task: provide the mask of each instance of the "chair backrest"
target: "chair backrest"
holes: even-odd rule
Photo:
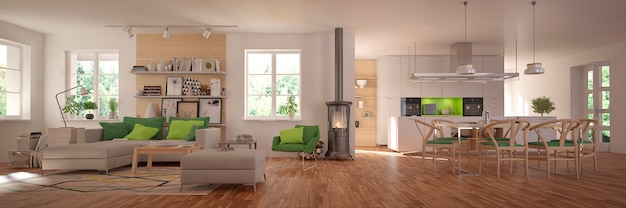
[[[585,141],[594,143],[594,144],[598,142],[596,137],[595,130],[597,129],[598,125],[597,126],[597,121],[592,119],[581,119],[579,120],[580,124],[579,126],[580,132],[580,138]]]
[[[529,130],[535,132],[538,137],[540,141],[544,143],[544,146],[550,146],[547,144],[553,140],[558,140],[559,147],[563,147],[566,146],[566,141],[568,137],[580,124],[579,120],[573,119],[555,119],[557,120],[552,120],[537,124],[532,126]],[[549,136],[541,134],[541,128],[551,128],[556,129],[559,134],[557,138],[549,138]],[[577,139],[573,139],[574,146],[577,144]]]
[[[506,120],[493,120],[488,124],[479,129],[480,134],[479,138],[486,138],[495,144],[493,145],[502,146],[499,144],[507,144],[506,146],[512,147],[515,146],[517,137],[521,131],[523,139],[523,144],[521,145],[527,146],[527,140],[528,130],[530,127],[530,122],[526,120],[520,119],[508,119]],[[508,135],[505,135],[508,140],[500,140],[499,143],[496,137],[496,128],[506,129]]]
[[[303,140],[305,144],[308,144],[311,139],[312,138],[316,137],[320,137],[319,125],[295,125],[296,129],[298,127],[303,127]]]
[[[435,119],[431,121],[432,127],[433,125],[435,129],[434,136],[438,138],[445,137],[443,134],[444,134],[444,131],[442,126],[437,126],[437,124],[450,124],[455,122],[453,122],[448,120],[440,119]],[[457,133],[457,129],[455,128],[451,128],[452,136],[456,131]]]
[[[433,139],[434,135],[434,130],[435,132],[436,127],[433,125],[417,119],[414,119],[414,121],[418,130],[419,134],[423,141],[423,145],[425,146],[428,140]]]

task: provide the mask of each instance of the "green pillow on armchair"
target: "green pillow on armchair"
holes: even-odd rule
[[[281,136],[274,136],[272,146],[272,151],[283,152],[312,153],[314,153],[317,144],[320,139],[320,135],[319,126],[315,125],[296,125],[295,128],[281,131]],[[299,132],[299,129],[302,129],[302,143],[300,143],[299,139],[296,134]],[[317,164],[307,168],[304,167],[304,162],[303,163],[303,170],[305,171],[311,168],[316,166]],[[291,138],[282,138],[283,136],[287,136]],[[304,157],[302,157],[303,161],[304,161]],[[316,157],[314,157],[316,162]],[[287,140],[289,141],[282,141]]]

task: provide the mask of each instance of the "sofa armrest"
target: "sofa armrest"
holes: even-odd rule
[[[307,143],[305,149],[304,147],[304,152],[307,153],[313,153],[316,147],[318,142],[320,139],[319,135],[318,137],[314,137],[310,139],[309,143]]]
[[[280,136],[275,136],[272,140],[272,147],[280,144]]]
[[[196,139],[195,144],[198,145],[202,145],[203,149],[217,149],[218,145],[221,140],[221,128],[217,128],[211,127],[213,128],[197,129],[196,132]]]
[[[96,142],[103,141],[103,129],[90,129],[78,128],[77,131],[77,143],[91,143]]]

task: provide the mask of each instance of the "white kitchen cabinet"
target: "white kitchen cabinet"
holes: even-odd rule
[[[416,66],[420,66],[421,59],[415,56],[400,56],[400,64],[401,62],[400,69],[401,69],[400,78],[395,81],[400,84],[400,88],[394,90],[400,91],[400,97],[421,97],[422,87],[421,83],[416,82],[412,82],[408,80],[411,75],[417,71]]]
[[[388,148],[398,152],[421,151],[423,141],[419,133],[415,124],[414,119],[418,119],[421,117],[395,117],[389,120],[389,126],[391,134],[389,135]]]
[[[472,64],[477,73],[482,73],[484,72],[483,68],[484,68],[483,56],[473,56],[472,59]]]
[[[462,85],[462,97],[483,97],[484,93],[484,84],[482,83],[467,82],[463,82]]]
[[[483,56],[483,61],[482,72],[487,73],[503,73],[504,71],[504,60],[502,56]]]
[[[388,131],[387,124],[390,118],[399,116],[400,112],[400,95],[401,81],[408,82],[407,79],[401,79],[401,56],[384,56],[377,60],[377,112],[377,132],[376,141],[378,145],[383,145],[387,144]]]
[[[441,83],[442,85],[442,97],[463,97],[463,83],[459,82],[452,82],[450,83]]]

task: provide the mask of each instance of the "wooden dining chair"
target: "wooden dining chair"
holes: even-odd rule
[[[503,120],[493,121],[480,129],[479,135],[482,139],[478,146],[479,156],[479,174],[482,170],[482,163],[483,159],[494,159],[497,163],[497,178],[500,179],[501,165],[502,161],[509,161],[509,173],[513,174],[513,165],[512,161],[524,161],[524,169],[526,178],[529,179],[528,162],[528,148],[527,137],[530,124],[527,120],[515,119]],[[497,136],[496,129],[507,129],[509,138],[504,139]],[[520,135],[520,131],[523,138],[523,142],[518,142],[516,137]],[[523,157],[518,157],[519,152],[523,153]],[[490,152],[494,152],[493,156],[490,156]]]
[[[462,135],[459,138],[459,133],[458,129],[453,127],[449,127],[451,131],[450,136],[446,136],[444,132],[444,128],[442,124],[453,124],[454,122],[448,120],[440,119],[433,119],[431,122],[432,125],[435,126],[434,139],[437,140],[449,140],[458,143],[459,139],[461,143],[458,149],[454,151],[458,154],[460,153],[456,151],[466,151],[468,158],[468,162],[470,158],[470,156],[471,146],[469,140],[468,142],[468,138]]]
[[[437,160],[440,158],[448,160],[452,172],[454,175],[455,168],[454,163],[455,155],[455,151],[457,142],[450,140],[446,140],[442,139],[438,140],[434,137],[434,133],[437,128],[433,125],[428,123],[414,118],[414,121],[418,130],[419,136],[422,140],[422,170],[424,170],[426,157],[429,156],[433,158],[433,166],[437,168]],[[432,148],[432,152],[427,152],[427,148]],[[445,153],[443,155],[440,153]]]
[[[539,141],[533,142],[528,142],[528,147],[537,149],[546,152],[543,155],[539,154],[539,158],[546,161],[546,165],[547,179],[550,180],[551,163],[554,162],[555,175],[557,171],[557,161],[572,161],[575,163],[576,173],[576,177],[578,180],[580,169],[578,143],[577,139],[572,139],[568,141],[568,138],[571,138],[571,134],[581,123],[575,119],[556,119],[533,125],[529,130],[538,136]],[[557,129],[558,136],[545,134],[540,130],[550,128]],[[573,152],[574,153],[574,157],[563,156]],[[542,131],[546,133],[551,131]]]
[[[597,146],[598,140],[595,132],[598,126],[596,120],[590,119],[579,119],[580,124],[577,129],[579,131],[572,131],[573,136],[578,138],[576,143],[578,146],[580,161],[579,160],[581,174],[583,169],[582,164],[582,160],[585,158],[593,158],[594,168],[594,172],[598,173],[597,172]],[[575,152],[570,151],[565,155],[569,157],[574,157]],[[571,140],[566,140],[566,142],[574,142]]]

